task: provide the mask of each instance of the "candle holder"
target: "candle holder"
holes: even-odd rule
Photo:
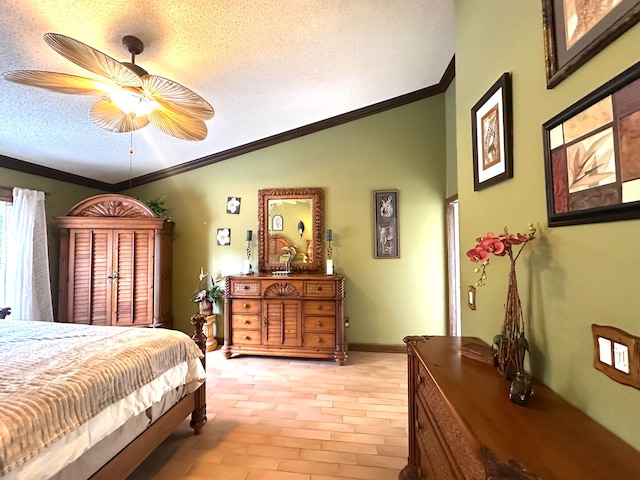
[[[243,264],[243,274],[247,274],[251,273],[251,252],[252,230],[247,230],[246,235],[247,246],[246,253],[247,257],[244,261]]]
[[[327,229],[325,238],[328,243],[327,248],[326,272],[327,275],[333,275],[333,267],[332,252],[332,248],[331,244],[333,237],[331,229]]]

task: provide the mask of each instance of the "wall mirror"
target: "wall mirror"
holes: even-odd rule
[[[293,273],[321,273],[323,261],[324,201],[324,192],[322,188],[277,188],[259,190],[258,219],[258,268],[260,273],[289,271]]]

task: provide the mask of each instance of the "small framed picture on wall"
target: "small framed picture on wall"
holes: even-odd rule
[[[387,258],[399,258],[399,241],[398,208],[398,190],[378,190],[373,192],[374,212],[374,258],[378,259]]]

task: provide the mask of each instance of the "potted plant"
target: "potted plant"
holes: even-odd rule
[[[481,275],[475,286],[482,286],[487,277],[486,272],[490,254],[500,257],[508,257],[510,261],[510,269],[504,320],[499,334],[494,337],[493,344],[497,351],[496,356],[499,372],[510,380],[517,376],[524,374],[524,355],[529,349],[528,342],[525,336],[525,326],[521,303],[517,285],[516,270],[516,262],[527,243],[535,239],[536,229],[529,223],[529,233],[510,234],[505,226],[504,233],[497,236],[489,231],[485,236],[476,239],[477,245],[466,253],[472,262],[481,263],[475,271]],[[519,246],[516,252],[514,246]]]
[[[222,299],[224,292],[217,282],[212,279],[208,272],[206,274],[201,267],[198,287],[193,297],[193,302],[198,304],[199,308],[199,313],[209,315],[213,315],[213,305],[218,303]]]

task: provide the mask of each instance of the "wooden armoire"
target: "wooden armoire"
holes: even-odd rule
[[[72,208],[66,216],[56,218],[60,232],[59,299],[57,321],[63,322],[101,325],[172,327],[171,282],[172,242],[173,223],[157,217],[144,203],[128,196],[116,194],[102,194],[85,199]]]

